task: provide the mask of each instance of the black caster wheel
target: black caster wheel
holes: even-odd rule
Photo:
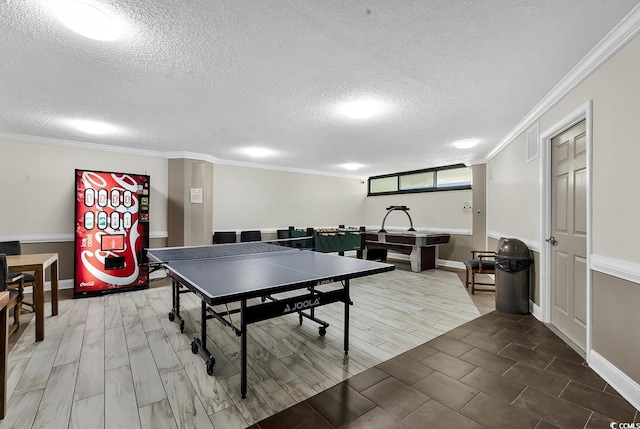
[[[319,334],[322,338],[323,337],[326,335],[326,328],[324,327],[320,327],[319,330]]]
[[[171,311],[168,315],[168,317],[170,321],[174,321],[175,319],[175,314],[172,312]]]
[[[180,329],[181,333],[183,333],[185,328],[185,324],[184,320],[181,320],[180,325]]]
[[[191,350],[193,354],[197,354],[199,349],[198,345],[196,341],[193,341],[191,344]]]
[[[207,361],[206,366],[206,370],[208,375],[213,375],[213,371],[215,364],[215,359],[214,361],[213,357],[211,361]]]

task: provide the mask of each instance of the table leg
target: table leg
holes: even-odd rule
[[[168,316],[170,321],[174,321],[177,317],[179,324],[181,333],[184,332],[185,327],[185,323],[184,319],[180,316],[180,284],[174,279],[172,279],[172,309]]]
[[[51,276],[51,296],[52,316],[58,315],[58,282],[59,278],[58,269],[58,261],[57,259],[52,263],[50,272]]]
[[[309,312],[312,320],[315,319],[315,307],[311,307],[310,311]],[[315,294],[315,288],[316,287],[312,286],[308,289],[311,293],[311,298],[313,298]]]
[[[6,399],[7,389],[6,385],[8,370],[7,366],[8,362],[7,356],[8,350],[8,336],[7,334],[8,324],[7,320],[8,316],[7,306],[3,306],[0,310],[0,419],[4,418],[6,414]]]
[[[194,337],[194,338],[191,344],[191,349],[192,353],[197,354],[199,353],[205,360],[207,375],[213,375],[213,370],[215,363],[215,359],[208,350],[206,346],[207,342],[207,329],[206,322],[208,318],[207,315],[207,303],[202,299],[201,306],[201,320],[200,337]]]
[[[420,258],[421,264],[420,269],[425,270],[436,269],[438,266],[438,250],[439,246],[425,246],[420,248]]]
[[[204,350],[208,350],[206,349],[207,333],[207,328],[206,324],[207,316],[207,305],[206,303],[203,299],[201,302],[201,337],[200,343],[201,341],[201,348]]]
[[[348,354],[349,344],[349,322],[350,302],[349,283],[349,279],[344,280],[345,297],[346,295],[345,304],[344,329],[344,350],[345,354]]]
[[[176,279],[172,279],[172,309],[174,312],[174,314],[179,316],[179,306],[178,285]]]
[[[246,398],[247,390],[247,327],[245,318],[246,304],[246,299],[241,300],[241,396],[243,399]]]
[[[412,250],[410,255],[409,256],[410,258],[411,268],[413,272],[419,272],[422,270],[421,263],[421,248],[420,248],[416,246],[412,246]]]
[[[44,308],[45,296],[44,292],[45,278],[45,271],[41,268],[34,272],[35,280],[35,285],[33,293],[34,295],[34,309],[36,321],[36,333],[35,331],[36,341],[44,341]]]

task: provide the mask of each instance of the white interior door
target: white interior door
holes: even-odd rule
[[[551,142],[551,264],[550,268],[551,306],[551,323],[580,348],[586,350],[587,300],[587,175],[587,149],[586,124],[584,120],[550,140]]]

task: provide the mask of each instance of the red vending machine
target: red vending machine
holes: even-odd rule
[[[144,258],[144,250],[149,246],[149,217],[150,179],[147,175],[81,170],[75,170],[76,199],[75,204],[75,236],[74,297],[79,297],[148,287],[148,267]]]

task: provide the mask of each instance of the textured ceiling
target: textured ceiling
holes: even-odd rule
[[[51,0],[1,0],[0,9],[0,132],[159,151],[187,151],[222,159],[363,176],[467,162],[482,158],[637,4],[637,0],[416,0],[314,0],[153,0],[101,0],[103,5],[126,23],[126,36],[112,43],[87,39],[60,25],[50,11]],[[389,103],[387,112],[378,117],[360,121],[344,118],[335,112],[336,104],[366,95]],[[119,128],[114,134],[97,136],[77,131],[64,121],[75,118],[101,120]],[[275,155],[255,160],[238,151],[244,146],[260,146],[275,150]],[[470,150],[453,149],[453,140],[479,138],[483,143]],[[364,164],[363,169],[349,173],[339,165],[347,162]]]

